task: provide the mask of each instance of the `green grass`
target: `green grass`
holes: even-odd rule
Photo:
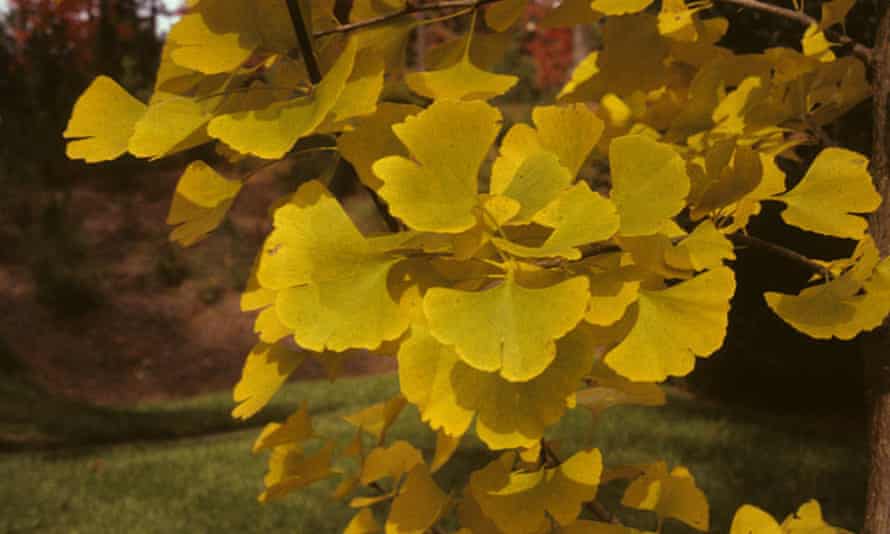
[[[27,402],[10,400],[11,386],[0,381],[0,405],[31,405],[31,412],[19,414],[19,446],[28,433],[56,446],[43,451],[0,453],[0,532],[168,533],[185,532],[260,532],[317,533],[340,532],[352,511],[327,497],[336,481],[320,484],[277,503],[262,506],[256,503],[265,468],[265,456],[252,456],[249,451],[259,428],[240,428],[227,417],[232,404],[228,392],[177,402],[142,406],[129,410],[98,409],[38,399],[35,391]],[[821,500],[827,520],[851,529],[859,528],[864,496],[865,458],[862,429],[843,428],[812,418],[723,411],[677,398],[663,409],[619,408],[609,410],[593,428],[588,412],[573,410],[554,431],[564,456],[582,445],[601,447],[607,464],[650,461],[659,458],[688,466],[712,502],[712,532],[726,532],[732,512],[745,501],[762,507],[781,518],[811,497]],[[328,382],[305,382],[286,385],[266,411],[279,419],[305,399],[314,415],[319,434],[344,442],[352,431],[338,416],[394,394],[398,387],[393,375]],[[462,483],[469,471],[485,464],[492,457],[475,438],[464,440],[464,448],[436,478],[447,489]],[[433,437],[410,408],[399,419],[388,439],[407,439],[432,453]],[[621,483],[604,487],[603,499],[615,509]],[[674,523],[665,532],[687,532]],[[0,420],[7,420],[9,408],[0,408]],[[30,426],[22,422],[30,417],[36,422]]]

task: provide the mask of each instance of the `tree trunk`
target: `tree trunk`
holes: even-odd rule
[[[866,396],[869,407],[869,474],[863,534],[890,534],[890,321],[886,321],[875,331],[863,336],[862,346],[865,363]],[[883,257],[890,256],[890,120],[890,47],[890,0],[880,0],[880,22],[872,57],[873,117],[873,138],[871,168],[874,183],[883,200],[882,206],[869,218],[869,228]]]

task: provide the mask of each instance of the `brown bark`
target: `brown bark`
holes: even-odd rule
[[[870,462],[864,530],[864,534],[890,534],[890,322],[886,322],[875,331],[863,336],[862,345],[865,362],[866,393],[870,411],[869,418],[869,458]],[[890,256],[890,123],[888,115],[890,100],[890,0],[880,0],[881,18],[872,57],[873,118],[873,148],[871,160],[871,170],[875,185],[883,200],[881,207],[869,217],[869,228],[883,257]]]

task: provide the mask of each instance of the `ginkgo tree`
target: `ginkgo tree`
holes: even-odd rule
[[[540,22],[543,28],[597,23],[603,43],[577,66],[554,102],[534,107],[530,121],[505,128],[503,114],[488,101],[512,88],[518,77],[490,70],[521,21],[528,0],[354,1],[347,21],[335,17],[333,0],[191,0],[188,13],[169,31],[153,94],[144,104],[107,77],[98,77],[77,102],[65,133],[68,156],[95,163],[124,155],[157,159],[210,143],[221,157],[254,169],[303,155],[304,139],[348,162],[391,224],[388,233],[363,235],[326,184],[332,170],[302,184],[272,207],[273,228],[264,241],[240,305],[255,314],[256,341],[234,390],[235,418],[257,414],[308,356],[320,360],[335,374],[345,350],[358,348],[398,358],[400,395],[345,418],[356,427],[354,440],[340,445],[315,432],[306,404],[284,422],[267,425],[253,448],[270,454],[263,503],[333,476],[340,480],[334,495],[357,510],[345,533],[441,533],[457,523],[460,533],[634,533],[597,499],[598,486],[617,479],[628,480],[621,506],[650,512],[659,527],[671,520],[708,532],[709,507],[690,470],[655,459],[646,465],[612,466],[608,452],[592,448],[558,453],[547,432],[570,408],[587,407],[596,413],[616,404],[664,405],[661,381],[683,376],[722,346],[736,283],[732,267],[737,246],[763,247],[811,269],[811,283],[797,294],[767,293],[764,301],[787,324],[812,338],[850,339],[872,330],[873,364],[880,376],[890,303],[890,212],[880,212],[890,169],[886,127],[890,17],[885,14],[875,50],[846,36],[841,29],[854,0],[825,1],[820,18],[759,0],[563,0]],[[172,240],[190,246],[216,228],[252,175],[226,176],[204,161],[188,165],[176,189],[168,219]],[[719,44],[730,24],[712,8],[715,1],[801,22],[800,46],[739,55]],[[769,202],[781,206],[784,224],[857,243],[853,255],[828,261],[812,259],[749,234],[747,224]],[[867,156],[838,146],[822,147],[822,129],[873,94],[877,113],[873,178]],[[733,518],[731,533],[847,532],[824,523],[818,503],[810,500],[780,523],[764,511],[744,504]],[[497,455],[452,491],[441,488],[435,476],[471,430]],[[465,16],[467,31],[431,51],[422,72],[406,68],[406,47],[418,25]],[[869,493],[867,532],[889,532],[890,456],[878,447]],[[432,458],[408,442],[387,440],[387,430],[409,402],[437,437]],[[780,160],[798,160],[802,144],[820,149],[801,180],[789,187]],[[878,391],[875,412],[876,443],[890,439],[890,400]],[[610,187],[595,187],[584,170],[591,163],[608,170]],[[415,104],[397,101],[407,88],[416,95]],[[441,13],[437,18],[414,18],[421,10]]]

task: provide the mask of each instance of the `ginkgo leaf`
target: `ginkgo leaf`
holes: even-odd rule
[[[709,527],[709,509],[707,500],[703,492],[697,487],[691,474],[686,468],[678,466],[669,472],[664,461],[640,467],[644,474],[632,481],[625,491],[621,504],[633,508],[653,511],[661,518],[675,518],[700,531],[707,531]]]
[[[805,32],[801,42],[802,49],[805,56],[815,58],[822,62],[833,62],[836,58],[835,54],[831,51],[831,47],[836,45],[828,40],[823,32],[818,25],[813,24],[809,26]]]
[[[771,515],[756,507],[751,505],[745,504],[740,507],[734,515],[729,534],[782,534],[783,532],[778,523]]]
[[[799,507],[795,513],[788,516],[783,522],[781,526],[784,533],[789,534],[852,534],[850,531],[829,525],[824,521],[819,503],[815,500],[810,500]]]
[[[855,0],[829,0],[821,4],[821,13],[822,15],[819,27],[823,29],[828,28],[836,24],[843,23],[845,18],[855,2]]]
[[[552,364],[541,374],[528,382],[509,382],[496,373],[487,373],[476,370],[461,362],[454,349],[436,341],[422,325],[414,324],[411,337],[402,344],[399,353],[399,377],[401,389],[408,400],[418,406],[422,417],[434,429],[439,429],[456,436],[464,433],[475,415],[477,415],[476,432],[490,449],[501,449],[528,446],[541,439],[547,427],[559,420],[566,408],[566,399],[575,391],[597,354],[596,341],[586,326],[582,326],[557,341],[557,354]]]
[[[675,248],[674,239],[662,233],[652,234],[652,235],[632,237],[618,237],[616,240],[623,251],[629,252],[633,264],[651,275],[653,274],[664,279],[689,279],[695,274],[693,270],[683,268],[667,261],[667,257]],[[680,257],[686,257],[681,252]]]
[[[375,534],[382,532],[382,528],[376,520],[372,511],[370,508],[363,508],[350,520],[342,534]]]
[[[664,220],[677,214],[684,207],[690,184],[682,158],[669,146],[640,135],[629,135],[613,139],[609,148],[609,158],[612,175],[611,199],[615,204],[621,219],[620,234],[628,236],[655,234]]]
[[[521,534],[538,532],[548,522],[548,515],[561,525],[572,524],[581,511],[582,503],[595,499],[602,469],[602,459],[598,448],[578,452],[556,467],[527,473],[510,471],[502,460],[495,460],[482,469],[473,473],[470,478],[470,487],[474,498],[482,510],[502,531]]]
[[[651,291],[641,289],[636,306],[636,318],[627,337],[605,356],[604,361],[615,371],[631,380],[641,382],[659,382],[670,376],[683,376],[692,371],[696,356],[707,357],[722,345],[726,332],[729,301],[735,290],[734,274],[729,268],[720,267],[666,289]]]
[[[258,500],[264,503],[284,496],[291,491],[305,487],[315,482],[326,479],[333,475],[331,464],[334,448],[334,441],[328,441],[322,448],[311,456],[304,454],[302,447],[298,444],[291,444],[279,446],[274,448],[270,457],[268,471],[264,479],[265,490],[260,494]]]
[[[771,292],[764,293],[767,304],[780,317],[796,329],[818,339],[836,338],[845,340],[853,338],[861,332],[871,330],[880,326],[890,311],[890,260],[886,259],[877,264],[877,254],[872,254],[839,278],[804,289],[797,296]]]
[[[256,439],[252,448],[252,452],[256,453],[262,450],[272,449],[278,446],[289,444],[299,444],[313,436],[313,429],[310,417],[308,411],[308,405],[304,402],[300,410],[288,417],[283,424],[277,423],[270,423],[265,426],[260,436]]]
[[[585,259],[569,268],[573,273],[586,275],[590,282],[590,298],[587,310],[584,317],[586,321],[595,325],[610,325],[621,319],[627,307],[636,301],[640,285],[640,276],[639,269],[632,265],[629,254],[619,253],[598,255]]]
[[[547,12],[539,22],[540,26],[544,28],[555,28],[578,25],[588,25],[598,22],[602,16],[600,12],[593,11],[589,0],[563,0],[553,9]]]
[[[517,76],[498,74],[480,69],[473,63],[470,52],[470,47],[473,36],[472,24],[466,36],[463,53],[460,59],[452,65],[435,70],[409,73],[405,77],[405,82],[410,89],[416,93],[432,99],[467,100],[485,100],[506,93],[520,80]],[[507,0],[513,3],[519,0]]]
[[[619,218],[614,204],[598,193],[591,191],[586,182],[579,182],[563,192],[544,208],[536,213],[532,219],[536,223],[555,229],[540,247],[522,246],[503,239],[494,239],[495,244],[501,249],[521,257],[545,257],[558,256],[573,260],[581,259],[579,246],[605,240],[615,234],[619,226]]]
[[[391,510],[386,522],[386,534],[424,534],[438,519],[445,509],[449,501],[449,497],[442,491],[431,477],[428,467],[424,463],[416,466],[409,472],[405,481],[392,504]]]
[[[635,13],[642,11],[651,4],[654,0],[592,0],[591,4],[591,8],[606,15],[621,15]]]
[[[371,48],[362,48],[357,52],[352,72],[346,82],[343,90],[330,110],[328,121],[334,129],[338,129],[337,124],[354,117],[373,114],[377,108],[379,98],[384,85],[384,60],[380,52]]]
[[[477,292],[463,291],[446,288],[431,288],[424,297],[423,310],[429,321],[430,333],[442,343],[454,346],[462,361],[476,369],[489,372],[498,371],[505,379],[513,381],[528,381],[543,372],[556,356],[555,340],[569,332],[582,318],[587,305],[588,280],[583,277],[575,277],[549,287],[530,289],[519,285],[510,274],[499,286]]]
[[[262,342],[272,344],[277,342],[292,334],[292,331],[285,325],[281,321],[275,308],[269,307],[262,310],[258,315],[254,323],[254,331]]]
[[[430,464],[430,472],[434,473],[447,463],[459,446],[461,436],[452,436],[440,428],[437,432],[434,456]]]
[[[390,269],[401,260],[400,256],[377,250],[373,241],[365,239],[355,227],[336,199],[316,180],[302,185],[290,201],[275,211],[275,229],[267,239],[257,267],[257,278],[262,286],[276,290],[275,310],[282,324],[292,331],[297,344],[314,351],[341,351],[351,348],[375,349],[384,341],[397,339],[407,328],[409,320],[390,293],[388,283]]]
[[[424,464],[421,452],[408,442],[399,440],[393,443],[388,447],[378,447],[371,450],[363,464],[360,479],[361,483],[365,485],[387,478],[397,482],[402,476],[410,471],[416,466]]]
[[[491,5],[486,9],[484,17],[486,25],[496,32],[502,32],[508,29],[522,16],[528,4],[528,0],[505,0],[507,1],[497,2]]]
[[[173,59],[182,66],[208,74],[227,72],[234,70],[247,60],[254,51],[260,48],[284,53],[296,47],[296,38],[284,0],[265,0],[259,9],[251,0],[201,0],[171,28],[167,39],[178,45],[172,52]]]
[[[98,76],[93,81],[76,102],[66,128],[62,136],[70,140],[67,145],[66,154],[70,159],[82,159],[89,163],[115,159],[125,153],[136,124],[145,114],[147,106],[130,95],[113,80],[105,76]]]
[[[737,87],[722,98],[712,114],[712,119],[715,124],[714,132],[729,135],[742,135],[750,125],[749,123],[752,117],[751,109],[766,100],[768,89],[768,85],[765,79],[759,76],[748,76]]]
[[[534,214],[556,199],[559,193],[571,184],[573,178],[566,168],[561,165],[557,156],[551,152],[542,150],[524,158],[506,186],[502,188],[496,188],[496,183],[492,182],[492,192],[501,195],[517,200],[521,208],[515,217],[514,223],[521,223],[528,222]]]
[[[166,222],[170,225],[176,225],[170,236],[170,240],[178,242],[184,246],[190,246],[205,237],[221,223],[243,185],[241,181],[223,177],[203,161],[195,160],[186,168],[177,184]]]
[[[648,531],[644,532],[618,523],[607,523],[595,521],[583,520],[579,520],[556,531],[557,534],[655,534]]]
[[[258,260],[256,275],[260,286],[274,291],[306,284],[312,281],[344,277],[352,273],[352,265],[342,265],[352,260],[354,256],[374,255],[369,244],[337,201],[320,182],[312,180],[303,184],[289,200],[276,209],[273,220],[274,230],[269,234]]]
[[[293,330],[294,338],[300,346],[317,351],[327,350],[342,351],[351,348],[375,349],[384,341],[397,339],[408,328],[408,320],[390,294],[388,286],[389,271],[401,258],[368,258],[354,255],[355,260],[363,262],[342,274],[342,278],[319,281],[311,284],[283,289],[278,294],[275,306],[282,323]]]
[[[619,405],[628,404],[647,406],[660,406],[665,404],[666,398],[662,389],[656,384],[649,383],[633,382],[619,375],[600,362],[595,362],[589,376],[591,387],[576,392],[576,405],[586,407],[596,416],[611,407]]]
[[[291,149],[297,140],[310,134],[320,125],[339,98],[352,71],[356,52],[355,40],[350,40],[334,64],[310,94],[285,101],[279,101],[259,109],[231,113],[217,116],[209,122],[207,130],[210,136],[224,142],[241,153],[249,153],[265,159],[279,159]]]
[[[543,148],[556,154],[561,164],[568,169],[573,178],[577,175],[591,151],[598,143],[604,128],[603,122],[584,104],[570,104],[554,106],[536,106],[532,112],[532,118],[536,129],[538,141]],[[573,132],[572,136],[565,136],[568,131]]]
[[[386,103],[381,103],[374,114],[364,118],[359,122],[355,129],[344,133],[337,138],[337,147],[341,155],[353,165],[362,183],[376,190],[384,183],[373,173],[372,168],[374,162],[387,156],[397,156],[408,157],[408,152],[393,132],[392,126],[397,123],[404,122],[408,116],[417,114],[423,108],[410,104]]]
[[[732,242],[727,239],[724,234],[717,230],[712,221],[708,220],[701,223],[685,238],[674,247],[665,251],[665,260],[667,264],[682,270],[702,271],[723,265],[723,260],[734,260],[735,256]]]
[[[161,158],[211,141],[204,128],[212,116],[201,103],[189,98],[173,96],[162,99],[153,99],[144,114],[135,125],[133,135],[128,142],[128,149],[135,157],[152,158]]]
[[[376,161],[372,167],[374,174],[384,182],[378,192],[388,203],[394,216],[399,217],[414,230],[451,233],[459,233],[476,225],[474,210],[478,202],[477,185],[479,169],[500,127],[501,116],[499,111],[483,102],[459,102],[442,100],[435,102],[422,112],[393,127],[395,134],[414,156],[413,161],[401,156],[391,156]],[[430,131],[441,132],[441,143],[430,143],[429,135]]]
[[[771,198],[786,204],[786,209],[780,214],[786,223],[807,230],[832,236],[859,239],[865,234],[867,225],[865,219],[855,214],[872,212],[881,204],[881,198],[875,190],[868,169],[868,159],[863,155],[842,148],[827,148],[820,152],[801,181],[789,192]]]
[[[294,351],[289,349],[282,344],[269,345],[264,343],[258,343],[248,355],[243,369],[241,378],[234,388],[233,397],[238,406],[232,411],[232,416],[237,418],[244,419],[251,417],[267,404],[271,398],[283,384],[291,373],[299,367],[305,357],[304,353]]]
[[[385,440],[385,433],[401,412],[407,402],[403,396],[399,395],[386,401],[372,405],[358,412],[343,417],[346,421],[376,437],[379,444]]]

